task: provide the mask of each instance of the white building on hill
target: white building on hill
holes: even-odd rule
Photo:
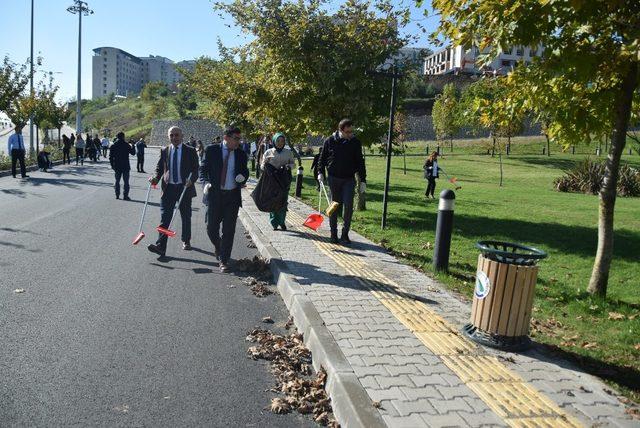
[[[425,58],[424,63],[424,75],[439,75],[453,73],[479,74],[481,73],[506,74],[514,68],[521,62],[530,63],[534,57],[541,57],[543,50],[542,46],[536,47],[530,47],[514,46],[508,51],[504,52],[499,55],[489,64],[481,69],[476,64],[476,59],[480,53],[478,47],[466,48],[450,45],[434,52],[433,54]]]
[[[183,76],[176,70],[176,65],[189,69],[193,68],[194,61],[183,61],[176,64],[170,59],[160,56],[137,57],[123,50],[112,47],[101,47],[93,49],[94,55],[92,59],[92,99],[98,98],[113,94],[119,96],[128,96],[139,93],[146,83],[160,81],[174,88]]]

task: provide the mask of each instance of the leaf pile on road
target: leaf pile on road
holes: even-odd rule
[[[324,389],[327,377],[326,371],[322,368],[315,377],[312,375],[311,352],[304,346],[302,334],[295,331],[285,336],[275,334],[267,329],[257,328],[247,334],[246,340],[257,345],[249,347],[247,355],[254,360],[263,359],[271,362],[271,371],[276,378],[276,386],[270,390],[285,396],[273,398],[269,409],[274,413],[281,414],[297,411],[301,414],[312,414],[314,419],[318,424],[335,428],[340,426],[333,417],[330,400]]]
[[[271,272],[268,263],[263,259],[255,255],[253,259],[248,259],[246,258],[238,260],[235,269],[248,275],[243,281],[244,284],[250,287],[252,293],[258,297],[264,297],[274,293],[268,287],[271,276]]]

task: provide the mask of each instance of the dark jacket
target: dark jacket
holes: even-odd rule
[[[148,146],[143,142],[145,141],[137,141],[139,142],[135,143],[136,151],[137,155],[140,156],[144,156],[145,148]]]
[[[134,147],[130,145],[124,140],[118,140],[110,148],[109,160],[112,168],[115,171],[121,172],[130,170],[129,155],[134,155],[135,151]]]
[[[320,174],[325,175],[325,171],[324,170],[320,170],[319,165],[319,161],[321,156],[321,152],[314,156],[312,163],[310,168],[313,173],[314,178],[315,178]]]
[[[182,152],[180,170],[181,179],[184,183],[191,173],[191,182],[194,183],[198,180],[198,172],[199,164],[196,150],[184,143],[182,145]],[[161,154],[155,172],[155,179],[161,183],[161,189],[164,192],[169,182],[169,160],[168,156],[170,145],[161,149]],[[186,192],[184,196],[194,198],[196,195],[195,186],[191,185]]]
[[[208,198],[209,204],[216,203],[220,193],[220,176],[222,172],[223,161],[222,156],[222,145],[215,144],[206,147],[200,172],[200,177],[205,184],[210,183],[211,187],[208,194]],[[235,175],[242,174],[245,178],[245,182],[236,185],[234,191],[234,197],[238,205],[242,206],[241,195],[241,190],[249,176],[249,171],[247,165],[247,155],[240,147],[234,151],[235,166],[234,164]]]
[[[424,176],[424,178],[439,178],[439,171],[441,171],[441,168],[439,167],[434,171],[433,165],[433,161],[429,160],[426,160],[423,166]]]
[[[329,176],[346,179],[347,178],[354,178],[355,173],[358,173],[362,182],[366,182],[366,171],[361,142],[355,137],[350,140],[346,140],[339,137],[339,133],[337,132],[324,141],[322,153],[319,159],[318,165],[318,169],[323,172],[326,167]]]

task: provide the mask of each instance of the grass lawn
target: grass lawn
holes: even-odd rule
[[[549,257],[541,262],[536,293],[532,334],[536,341],[554,346],[554,350],[573,358],[593,373],[610,380],[637,402],[640,397],[640,198],[618,198],[616,203],[615,234],[615,253],[606,301],[591,297],[586,292],[597,244],[598,197],[592,195],[561,193],[554,190],[551,182],[585,155],[563,154],[553,146],[551,157],[541,155],[542,143],[539,139],[522,139],[513,141],[511,157],[504,156],[504,186],[499,188],[499,158],[485,155],[487,143],[457,142],[453,154],[444,156],[439,164],[452,176],[456,176],[463,188],[457,191],[449,274],[434,275],[431,267],[437,214],[437,201],[424,199],[426,183],[422,175],[423,156],[406,156],[407,169],[404,175],[402,155],[392,159],[392,165],[387,230],[380,229],[384,183],[384,157],[367,156],[367,211],[354,213],[353,228],[370,239],[382,244],[408,263],[435,276],[453,290],[471,298],[473,290],[478,252],[473,244],[482,239],[504,240],[537,247],[548,252]],[[310,161],[305,161],[305,184],[302,198],[312,205],[317,204],[317,196],[310,172]],[[640,155],[624,155],[622,162],[640,168]],[[411,145],[409,152],[424,153],[426,142]],[[452,186],[442,177],[435,192]]]

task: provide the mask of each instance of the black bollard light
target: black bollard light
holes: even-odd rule
[[[302,166],[299,166],[297,171],[296,184],[295,196],[297,197],[301,197],[302,186],[303,182],[303,172],[304,170]]]
[[[433,265],[435,271],[448,271],[449,257],[453,223],[455,199],[455,194],[451,189],[446,189],[440,193],[434,250]]]

